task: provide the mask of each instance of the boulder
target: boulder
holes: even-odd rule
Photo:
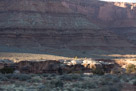
[[[70,62],[74,65],[78,64],[82,64],[83,62],[83,60],[73,60]]]
[[[99,67],[100,68],[102,66],[101,63],[98,62],[92,59],[87,59],[85,60],[84,60],[82,65],[85,67],[90,68],[90,69],[95,67]]]

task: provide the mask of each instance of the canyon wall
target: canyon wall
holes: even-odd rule
[[[96,0],[74,0],[75,2],[68,0],[64,0],[67,2],[63,2],[65,6],[66,6],[70,8],[76,12],[79,12],[86,15],[91,21],[93,21],[97,24],[98,24],[103,27],[135,27],[136,25],[136,15],[135,17],[136,11],[136,4],[134,3],[117,2],[104,2]]]
[[[60,48],[66,48],[74,50],[97,51],[103,50],[104,51],[116,51],[118,52],[122,50],[122,49],[127,50],[133,50],[135,49],[135,45],[128,40],[125,39],[117,35],[112,31],[106,28],[113,27],[127,27],[125,26],[131,27],[131,26],[135,27],[136,26],[135,17],[136,11],[135,4],[117,3],[112,3],[102,2],[95,0],[4,0],[0,0],[0,46],[17,47],[30,48],[35,47],[40,49],[44,47]]]

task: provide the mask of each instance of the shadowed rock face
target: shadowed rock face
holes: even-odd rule
[[[101,61],[91,60],[69,60],[69,63],[68,60],[64,60],[64,62],[62,62],[55,60],[45,60],[43,61],[37,61],[39,62],[33,61],[23,61],[16,63],[1,63],[0,66],[0,73],[1,71],[2,70],[8,68],[16,70],[18,70],[22,73],[59,73],[59,74],[79,72],[79,73],[86,72],[92,72],[90,71],[94,68],[98,69],[102,69],[105,72],[109,72],[113,69],[116,64],[110,60],[107,60],[111,62],[108,62]],[[73,63],[74,61],[74,65]]]
[[[0,42],[1,45],[12,46],[28,48],[36,47],[40,48],[45,47],[62,48],[69,48],[75,50],[86,50],[86,51],[90,50],[94,50],[94,48],[102,50],[106,50],[106,51],[115,49],[126,48],[132,48],[135,46],[124,39],[123,39],[119,37],[115,34],[105,30],[86,29],[82,30],[68,29],[63,30],[49,29],[28,29],[30,28],[24,29],[18,28],[14,29],[10,28],[8,29],[4,29],[4,30],[0,32],[1,36],[0,37],[1,41]]]
[[[104,50],[108,51],[109,50],[113,50],[122,48],[135,49],[135,46],[127,40],[123,39],[125,38],[120,37],[111,31],[107,29],[103,29],[103,27],[110,27],[135,26],[136,24],[134,20],[135,20],[135,4],[129,4],[123,3],[123,5],[120,3],[112,3],[100,2],[96,0],[61,0],[4,0],[0,0],[0,46],[18,47],[29,48],[42,48],[46,47],[61,48],[67,48],[77,50],[87,50],[87,51],[95,49]]]

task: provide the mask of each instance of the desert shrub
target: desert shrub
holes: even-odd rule
[[[45,76],[47,80],[51,80],[56,78],[57,76],[57,75],[53,73],[54,74],[49,74],[43,75],[44,78]]]
[[[131,77],[126,74],[123,74],[119,76],[120,79],[125,82],[129,82],[130,78]]]
[[[123,71],[122,68],[118,67],[116,67],[112,69],[110,73],[113,74],[122,74]]]
[[[45,90],[46,86],[45,85],[41,85],[38,87],[39,91],[47,91],[47,90]],[[49,90],[48,90],[49,91]]]
[[[113,75],[109,74],[105,75],[103,75],[102,78],[104,78],[108,80],[112,79],[113,77]]]
[[[21,81],[25,81],[31,79],[31,75],[27,74],[12,74],[11,79],[16,79]]]
[[[0,91],[4,91],[4,89],[0,87]]]
[[[89,82],[86,81],[84,82],[79,82],[72,85],[73,87],[85,89],[93,89],[97,87],[97,84],[93,82],[87,81]]]
[[[86,90],[79,88],[69,88],[71,89],[66,89],[66,91],[86,91]],[[87,89],[87,91],[88,91],[88,90]]]
[[[119,77],[115,75],[107,74],[109,75],[104,75],[102,76],[100,81],[99,84],[102,85],[112,85],[116,83],[119,83],[120,81]]]
[[[50,74],[45,74],[45,73],[41,75],[44,77],[48,77],[49,75]]]
[[[136,79],[133,83],[133,85],[135,85],[136,87]]]
[[[105,86],[103,87],[98,89],[97,91],[120,91],[120,88],[112,86]]]
[[[102,80],[98,83],[101,85],[113,85],[113,82],[109,80],[107,80],[103,78],[104,79],[100,79]]]
[[[19,79],[21,81],[25,81],[31,79],[31,76],[27,75],[28,74],[24,74],[20,76]]]
[[[45,78],[48,80],[52,80],[52,78],[50,77]]]
[[[34,77],[38,75],[40,74],[28,74],[32,77]]]
[[[133,64],[129,64],[126,68],[126,72],[129,73],[136,73],[136,66]]]
[[[9,79],[3,75],[1,73],[0,77],[0,81],[8,81]]]
[[[71,76],[67,75],[63,75],[59,77],[61,78],[59,79],[69,81],[73,80]]]
[[[135,86],[136,86],[136,79],[131,79],[133,80],[129,80],[129,84],[131,84]]]
[[[63,82],[61,80],[58,80],[50,82],[53,84],[54,82],[55,86],[56,87],[63,87]]]
[[[120,79],[117,77],[113,77],[112,80],[112,82],[120,82]]]
[[[32,77],[29,81],[30,82],[37,82],[35,83],[40,82],[42,81],[42,78],[39,76],[34,76],[36,77]]]
[[[80,74],[72,74],[68,75],[71,76],[73,80],[83,80],[83,79]]]
[[[13,74],[5,74],[4,76],[8,78],[8,79],[12,79],[11,78]]]
[[[45,86],[52,88],[54,88],[58,87],[62,88],[64,83],[63,82],[62,80],[56,79],[55,80],[47,81],[46,80]]]
[[[118,76],[117,75],[113,75],[109,74],[108,75],[104,75],[103,78],[108,81],[117,82],[121,81],[120,80]]]
[[[95,74],[100,75],[104,75],[104,70],[100,68],[92,68],[92,73]]]
[[[57,74],[54,73],[50,74],[50,77],[55,77],[56,75]]]
[[[14,69],[12,68],[5,67],[2,69],[0,69],[0,73],[4,74],[13,73],[14,71]]]
[[[44,87],[46,88],[42,88],[37,91],[52,91],[52,88],[48,87]]]
[[[83,80],[83,79],[80,74],[68,74],[70,75],[66,74],[59,77],[61,78],[59,79],[68,81],[77,80]]]
[[[31,79],[26,82],[37,83],[42,82],[40,80],[36,79]]]

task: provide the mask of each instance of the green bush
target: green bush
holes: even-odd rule
[[[103,78],[108,81],[117,82],[121,81],[120,80],[118,76],[116,75],[106,74],[108,75],[104,75]]]
[[[129,73],[136,73],[136,66],[133,64],[129,64],[126,69],[126,72]]]
[[[56,80],[46,81],[45,86],[50,88],[54,88],[58,87],[63,88],[63,84],[64,84],[62,80],[54,79]]]
[[[92,68],[92,73],[95,74],[100,75],[104,75],[104,70],[100,68]]]
[[[12,74],[4,74],[4,76],[8,78],[9,79],[10,79]]]
[[[136,79],[133,83],[134,86],[136,86]]]
[[[27,74],[12,74],[10,78],[13,79],[20,80],[21,81],[25,81],[31,79],[31,75]]]
[[[112,86],[106,86],[104,87],[100,88],[96,91],[120,91],[120,88]]]
[[[73,87],[85,89],[93,89],[97,87],[97,84],[89,81],[87,82],[80,82],[73,84]]]
[[[30,82],[37,83],[42,82],[42,78],[39,76],[34,76],[36,77],[32,77],[29,81]]]
[[[3,74],[7,74],[15,72],[14,71],[14,69],[12,68],[5,67],[2,69],[0,69],[0,72]]]
[[[78,80],[83,80],[83,79],[80,74],[68,74],[70,75],[66,74],[59,77],[61,78],[59,79],[67,81]]]
[[[1,73],[0,77],[0,81],[8,81],[9,79],[3,75]]]
[[[41,75],[44,77],[48,77],[49,75],[50,74],[45,74],[45,73]]]

